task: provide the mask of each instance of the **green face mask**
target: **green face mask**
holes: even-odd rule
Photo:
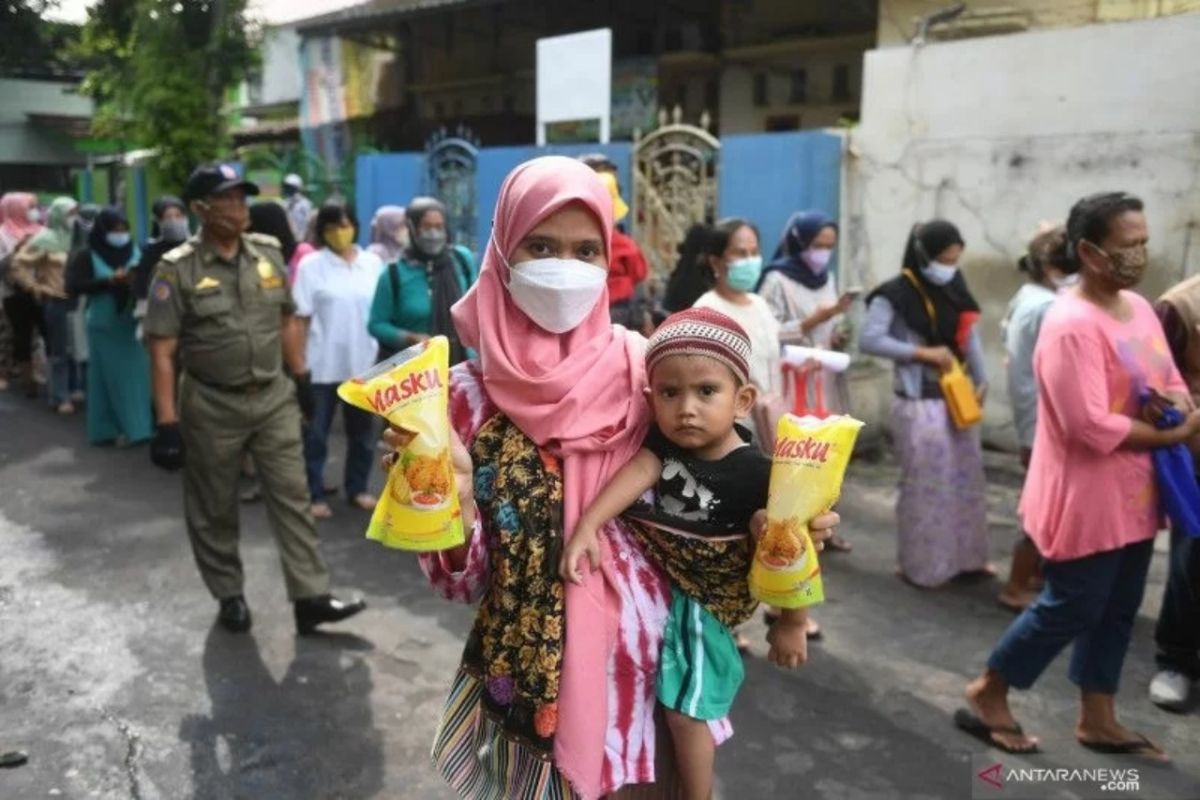
[[[751,256],[731,262],[729,266],[727,279],[730,287],[737,291],[748,292],[754,290],[761,275],[762,267],[762,256]]]

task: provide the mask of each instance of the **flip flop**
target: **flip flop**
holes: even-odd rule
[[[8,752],[0,753],[0,768],[13,768],[21,766],[27,763],[28,757],[24,752],[18,751],[10,751]]]
[[[1037,744],[1033,743],[1028,749],[1024,749],[1010,746],[994,738],[994,734],[1009,734],[1019,736],[1025,736],[1022,728],[1018,723],[1012,726],[990,727],[977,716],[965,708],[959,708],[954,715],[954,723],[959,729],[986,744],[990,747],[994,747],[1010,754],[1019,755],[1027,755],[1040,752]]]
[[[1139,734],[1137,739],[1120,742],[1092,742],[1077,738],[1078,743],[1085,748],[1101,754],[1120,755],[1146,755],[1161,759],[1165,754],[1144,735]]]

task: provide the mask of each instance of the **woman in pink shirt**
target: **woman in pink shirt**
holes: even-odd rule
[[[1045,316],[1034,358],[1039,398],[1035,444],[1020,508],[1024,526],[1045,559],[1043,592],[1010,626],[993,650],[984,673],[966,687],[969,708],[956,712],[956,725],[990,745],[1017,754],[1037,751],[1037,738],[1025,735],[1007,707],[1008,688],[1028,689],[1068,643],[1075,643],[1068,676],[1081,690],[1081,710],[1074,734],[1081,745],[1098,752],[1132,754],[1167,760],[1161,748],[1117,723],[1114,700],[1134,621],[1141,603],[1160,516],[1150,449],[1183,442],[1200,433],[1200,413],[1194,410],[1151,305],[1131,289],[1140,282],[1147,264],[1147,229],[1141,200],[1121,192],[1086,196],[1072,208],[1067,225],[1068,271],[1081,274],[1080,286],[1063,294]],[[1140,394],[1149,388],[1189,412],[1183,426],[1162,432],[1140,417]]]

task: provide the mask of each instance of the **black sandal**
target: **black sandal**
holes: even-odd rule
[[[1153,744],[1145,735],[1139,734],[1137,739],[1120,742],[1092,742],[1077,738],[1078,743],[1085,748],[1097,753],[1113,755],[1125,755],[1150,756],[1161,759],[1166,757],[1166,753]]]
[[[1031,743],[1029,748],[1021,748],[1010,746],[995,738],[994,734],[1007,734],[1019,736],[1025,736],[1022,728],[1018,723],[1011,726],[990,727],[972,712],[964,708],[959,708],[954,715],[954,723],[959,729],[986,744],[990,747],[994,747],[1010,754],[1019,755],[1034,754],[1040,752],[1037,743]]]

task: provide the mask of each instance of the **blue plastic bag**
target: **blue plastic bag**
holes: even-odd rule
[[[1151,453],[1159,489],[1161,510],[1179,530],[1190,538],[1200,538],[1200,486],[1197,482],[1192,454],[1184,443],[1154,448]],[[1167,407],[1157,425],[1161,429],[1172,428],[1184,423],[1184,415],[1177,409]]]

